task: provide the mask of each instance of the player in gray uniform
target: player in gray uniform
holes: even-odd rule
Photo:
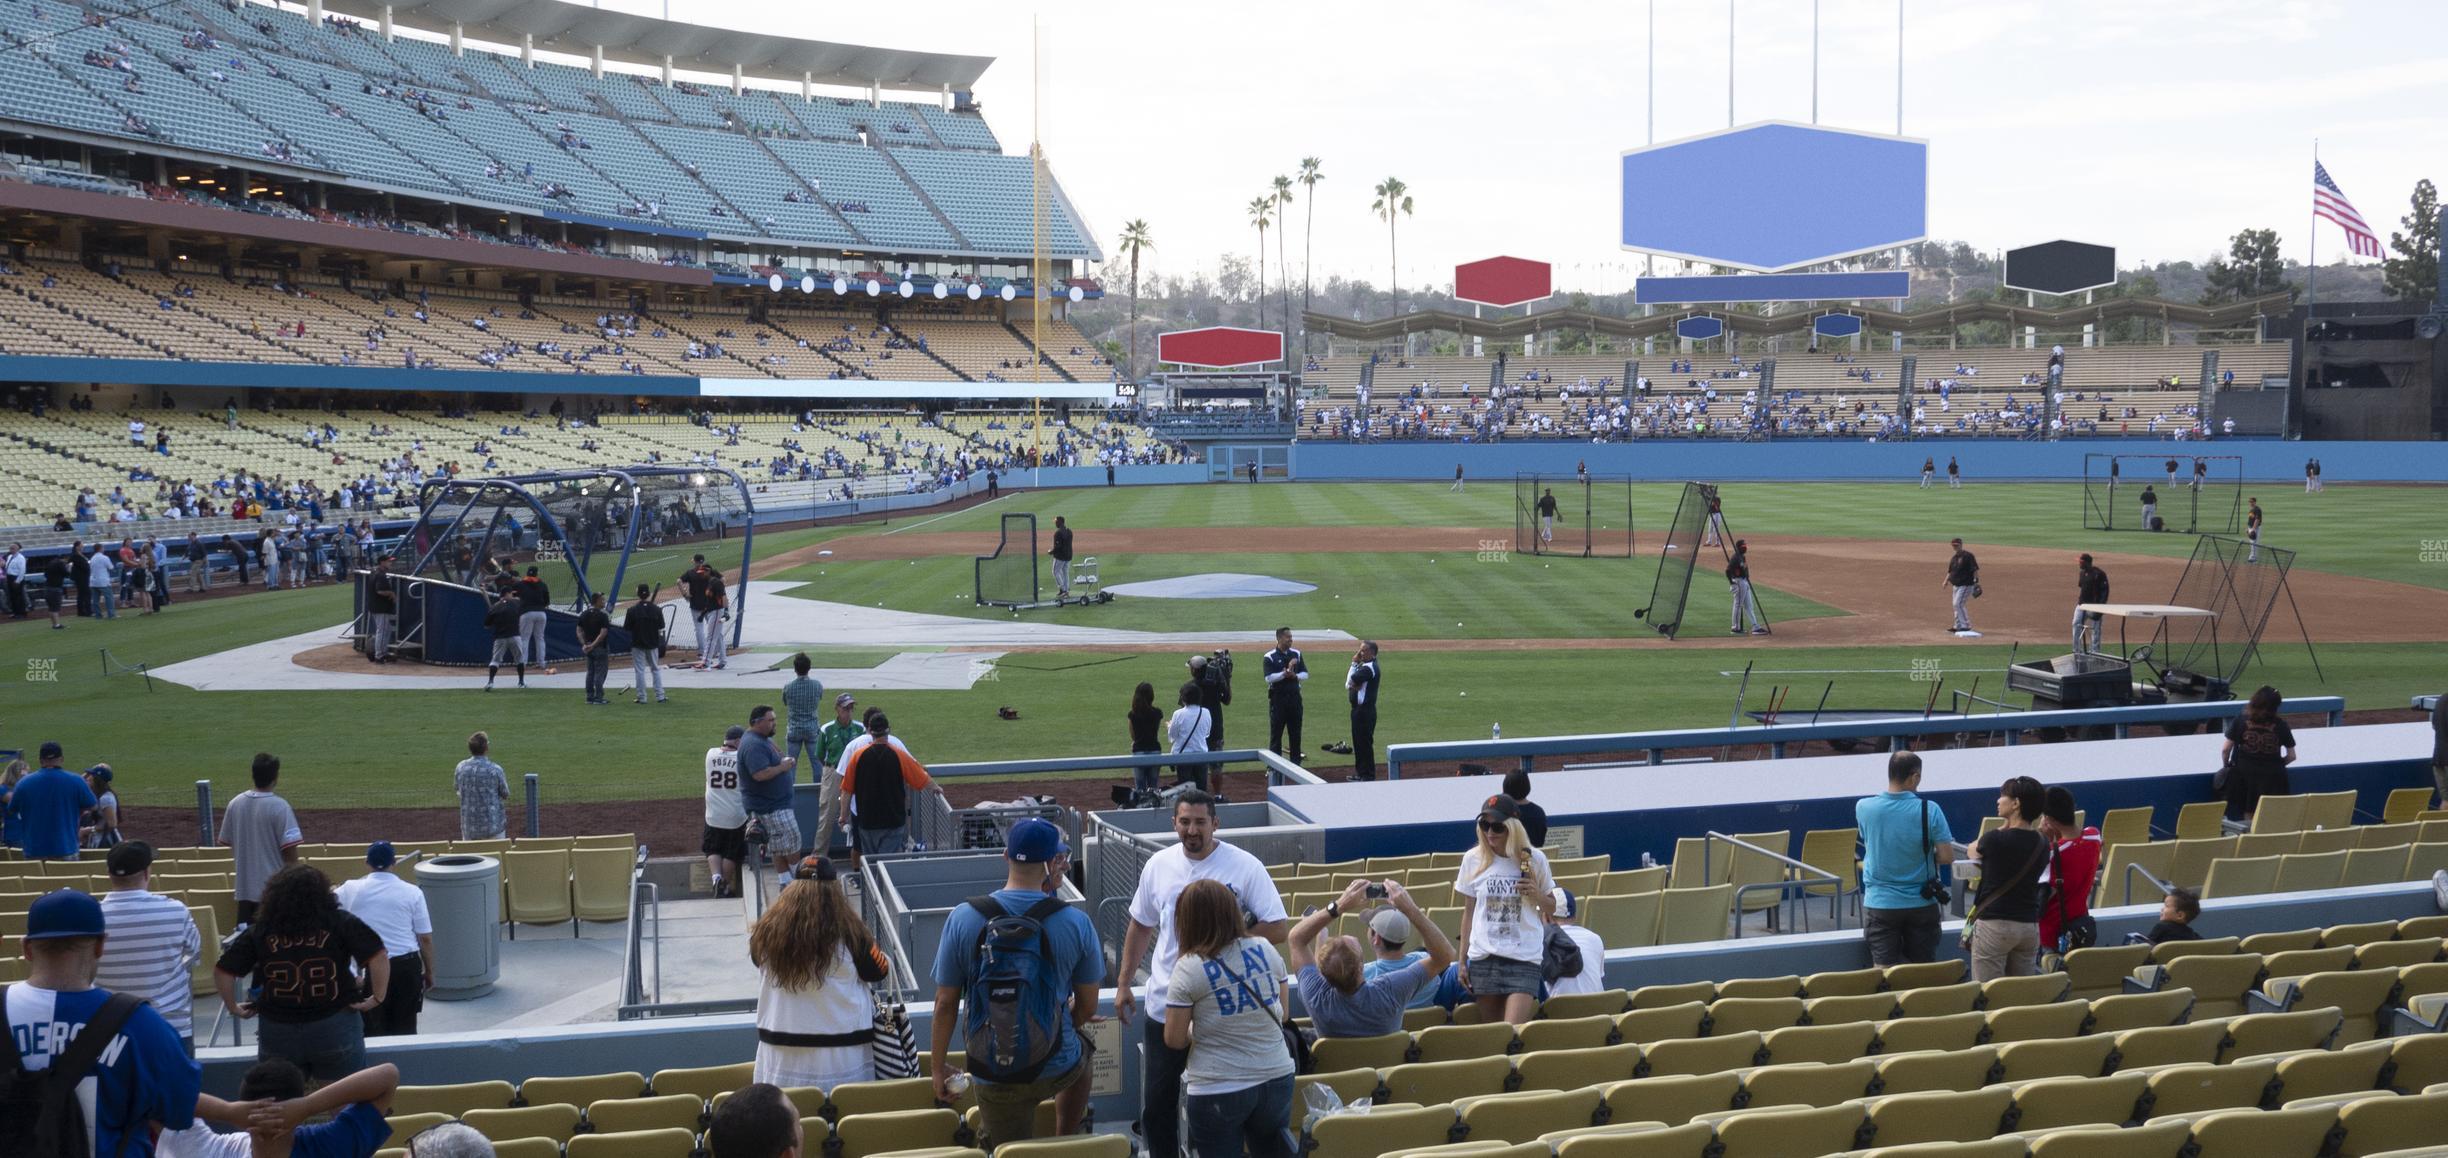
[[[1771,632],[1761,618],[1752,592],[1747,557],[1747,542],[1737,539],[1724,572],[1729,582],[1732,601],[1732,618],[1731,635],[1745,635],[1745,617],[1749,620],[1749,635],[1765,636]]]
[[[2263,519],[2263,513],[2255,497],[2248,500],[2248,509],[2246,519],[2248,541],[2251,545],[2248,555],[2248,562],[2257,562]]]

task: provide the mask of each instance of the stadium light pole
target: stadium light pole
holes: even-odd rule
[[[1896,135],[1901,137],[1903,124],[1903,100],[1905,75],[1904,56],[1904,34],[1905,13],[1904,0],[1897,0],[1897,71],[1896,94]]]
[[[1819,80],[1821,25],[1820,17],[1821,11],[1820,0],[1813,0],[1813,37],[1811,83],[1811,123],[1815,126],[1819,121]]]
[[[1735,21],[1737,0],[1728,0],[1728,58],[1729,64],[1728,87],[1728,124],[1731,129],[1735,124],[1736,25]]]

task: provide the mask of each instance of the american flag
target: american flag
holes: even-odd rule
[[[2314,179],[2314,216],[2332,220],[2346,232],[2351,251],[2358,256],[2377,258],[2381,255],[2380,245],[2376,236],[2323,166],[2316,160]]]

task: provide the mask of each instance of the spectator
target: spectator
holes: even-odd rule
[[[770,1083],[755,1082],[726,1098],[714,1113],[704,1138],[711,1158],[801,1158],[805,1154],[804,1135],[799,1111],[779,1087]],[[421,1149],[415,1158],[428,1158]]]
[[[193,1054],[192,1015],[193,966],[203,950],[202,936],[184,902],[149,891],[155,850],[145,841],[127,841],[112,848],[107,858],[111,889],[99,899],[108,935],[108,950],[97,966],[95,984],[110,991],[141,996],[169,1023],[189,1055]]]
[[[1548,828],[1547,816],[1542,807],[1530,802],[1530,774],[1518,767],[1505,773],[1502,784],[1503,793],[1513,800],[1531,847],[1543,848]]]
[[[1517,1025],[1529,1021],[1535,1011],[1544,954],[1545,919],[1554,911],[1553,882],[1544,853],[1530,846],[1511,797],[1500,794],[1486,799],[1477,819],[1478,840],[1463,859],[1455,887],[1463,902],[1462,978],[1486,1021],[1505,1020]]]
[[[1290,931],[1287,942],[1291,966],[1304,1007],[1319,1037],[1374,1037],[1402,1030],[1403,1010],[1431,995],[1434,982],[1456,955],[1452,945],[1398,882],[1353,880],[1337,900],[1304,916]],[[1382,897],[1386,905],[1371,921],[1390,913],[1405,923],[1405,932],[1422,929],[1428,951],[1419,957],[1373,973],[1367,971],[1358,939],[1347,935],[1331,937],[1320,946],[1319,937],[1351,907],[1357,907],[1372,897]]]
[[[111,787],[115,775],[109,764],[101,763],[89,768],[84,775],[84,781],[96,800],[95,805],[84,813],[79,835],[81,847],[91,849],[107,849],[120,843],[118,798]]]
[[[609,702],[605,695],[605,685],[608,679],[609,661],[608,641],[611,620],[604,608],[605,597],[602,592],[589,592],[587,609],[578,616],[576,626],[585,666],[584,686],[587,704],[606,706]]]
[[[222,843],[232,849],[237,918],[241,926],[251,923],[267,882],[273,875],[298,862],[302,834],[294,812],[286,800],[274,793],[282,763],[269,753],[257,753],[251,771],[253,788],[236,796],[226,808],[221,827]]]
[[[358,918],[342,910],[325,875],[312,865],[300,864],[283,869],[265,885],[259,918],[229,944],[216,963],[215,978],[222,1005],[241,1019],[264,1018],[258,1034],[258,1059],[286,1058],[311,1077],[331,1081],[364,1068],[363,1014],[381,1005],[388,994],[390,962],[380,937]],[[251,997],[241,1001],[237,982],[252,975]],[[351,973],[361,967],[366,979],[362,990]]]
[[[1178,707],[1167,725],[1172,754],[1208,752],[1207,738],[1213,726],[1211,712],[1202,702],[1200,685],[1194,681],[1182,684],[1177,697]],[[1193,764],[1176,764],[1176,783],[1195,783],[1203,788],[1207,783],[1207,766]]]
[[[1151,755],[1165,751],[1159,733],[1166,718],[1155,705],[1153,684],[1143,680],[1135,687],[1126,717],[1132,755]],[[1160,767],[1152,765],[1133,769],[1134,789],[1151,791],[1157,788],[1160,776]]]
[[[796,760],[784,757],[771,741],[777,724],[773,707],[758,704],[751,711],[746,733],[740,740],[738,761],[742,804],[748,815],[748,842],[766,844],[778,878],[787,876],[805,844],[793,809],[793,770]]]
[[[22,853],[28,860],[75,860],[78,854],[80,822],[85,812],[98,803],[85,780],[61,767],[63,750],[57,741],[44,741],[38,752],[39,767],[15,783],[8,796],[7,813],[19,840]]]
[[[1863,848],[1864,939],[1868,942],[1872,963],[1878,967],[1935,961],[1946,884],[1942,867],[1953,862],[1957,849],[1943,812],[1917,794],[1923,768],[1919,754],[1900,750],[1889,757],[1886,792],[1856,802],[1856,820]]]
[[[2437,793],[2436,807],[2448,808],[2448,694],[2436,695],[2431,722],[2435,737],[2430,763]]]
[[[2039,918],[2040,944],[2046,951],[2061,954],[2095,944],[2097,929],[2087,910],[2098,876],[2103,847],[2097,828],[2079,827],[2073,793],[2061,786],[2050,786],[2045,792],[2039,830],[2051,847],[2051,861],[2044,879],[2048,889]]]
[[[867,735],[851,740],[842,756],[842,796],[853,803],[855,844],[861,856],[902,852],[908,845],[912,794],[922,792],[941,794],[926,770],[890,732],[888,718],[880,709],[870,709],[865,720]]]
[[[2031,777],[2015,776],[2001,785],[1996,810],[2004,824],[1979,838],[1973,856],[1982,868],[1979,890],[1967,919],[1973,929],[1968,943],[1973,981],[1984,982],[2002,976],[2029,976],[2038,972],[2040,877],[2049,853],[2048,843],[2036,828],[2045,805],[2043,787]]]
[[[84,892],[63,888],[38,898],[29,906],[22,945],[28,968],[27,980],[5,988],[5,1027],[24,1070],[40,1072],[72,1059],[86,1058],[87,1078],[49,1084],[44,1098],[62,1113],[80,1113],[93,1154],[144,1157],[152,1152],[150,1123],[171,1131],[192,1125],[200,1075],[172,1026],[137,993],[115,994],[95,985],[108,928],[102,906]]]
[[[1059,895],[1071,854],[1060,827],[1041,818],[1015,822],[1006,841],[1007,878],[1003,888],[951,911],[932,968],[935,986],[929,1067],[939,1099],[952,1102],[948,1050],[958,1031],[984,1120],[984,1146],[1032,1139],[1036,1104],[1049,1097],[1057,1099],[1057,1134],[1076,1133],[1085,1104],[1088,1042],[1085,1027],[1094,1016],[1105,967],[1097,932],[1087,913],[1068,905]],[[1019,985],[1007,999],[997,990],[1015,969],[1036,981]],[[1008,1027],[1017,1027],[1008,1063],[992,1047]],[[1040,954],[1033,966],[1020,964],[1019,954]]]
[[[2202,939],[2200,933],[2192,927],[2192,922],[2199,917],[2201,901],[2197,890],[2176,885],[2166,892],[2157,921],[2141,938],[2153,946],[2173,941],[2192,941]]]
[[[396,875],[397,853],[389,840],[370,843],[364,858],[372,872],[337,888],[339,906],[373,930],[381,939],[394,979],[380,1004],[364,1013],[364,1036],[416,1035],[425,992],[433,986],[432,922],[423,890]]]
[[[2243,714],[2227,727],[2218,786],[2226,801],[2226,817],[2231,821],[2249,821],[2263,795],[2290,793],[2287,766],[2297,759],[2296,743],[2289,726],[2279,715],[2280,692],[2266,684],[2253,693]]]
[[[1605,946],[1598,934],[1579,923],[1579,898],[1568,889],[1558,887],[1554,891],[1555,908],[1551,919],[1574,943],[1580,952],[1582,967],[1579,973],[1558,978],[1549,985],[1548,996],[1602,992],[1607,988],[1605,977]]]
[[[739,787],[738,746],[747,729],[733,724],[727,731],[723,743],[706,751],[704,767],[706,788],[701,853],[706,856],[714,894],[718,899],[738,895],[741,865],[747,858],[745,834],[747,819]]]
[[[1193,656],[1187,661],[1191,682],[1198,688],[1200,705],[1208,710],[1209,718],[1204,751],[1221,750],[1223,709],[1231,702],[1230,678],[1231,664],[1229,649],[1220,649],[1212,656]]]
[[[117,618],[118,586],[114,576],[116,561],[112,553],[98,543],[87,558],[88,583],[93,592],[97,616],[104,619]]]
[[[11,797],[16,787],[29,773],[28,765],[21,759],[13,759],[0,769],[0,844],[22,856],[23,840],[17,815],[9,806]]]
[[[506,806],[508,790],[505,771],[489,757],[489,735],[482,730],[471,734],[467,741],[469,756],[455,767],[454,782],[458,801],[462,840],[506,840]]]
[[[843,754],[853,742],[866,733],[863,725],[852,718],[852,710],[858,701],[846,691],[833,697],[834,718],[820,730],[816,747],[817,768],[814,775],[819,787],[820,828],[814,839],[813,849],[820,855],[829,855],[839,833],[843,817],[841,779]]]
[[[215,1134],[204,1120],[182,1131],[163,1133],[156,1153],[163,1158],[370,1158],[393,1134],[385,1118],[398,1085],[397,1067],[387,1063],[359,1071],[308,1093],[304,1073],[284,1059],[259,1061],[242,1076],[236,1104],[205,1094],[198,1097],[197,1117],[237,1127],[237,1133]],[[421,1158],[433,1153],[421,1137],[414,1149]],[[330,1121],[304,1124],[328,1114]]]
[[[652,588],[642,583],[636,587],[637,601],[624,612],[623,625],[630,638],[636,704],[645,704],[650,678],[657,703],[667,702],[662,679],[659,657],[664,641],[662,613],[652,601]]]
[[[1398,911],[1382,907],[1370,918],[1368,940],[1376,956],[1362,967],[1363,981],[1369,981],[1417,962],[1426,961],[1428,954],[1423,950],[1407,952],[1406,947],[1416,934],[1414,925]],[[1436,1000],[1436,987],[1432,986],[1415,994],[1405,1008],[1423,1008]],[[1438,974],[1452,971],[1450,966]]]
[[[1181,1150],[1178,1127],[1186,1051],[1170,1044],[1165,1019],[1168,993],[1181,947],[1176,932],[1177,900],[1195,881],[1218,881],[1239,897],[1248,928],[1272,942],[1285,936],[1285,913],[1272,879],[1254,855],[1219,840],[1215,798],[1202,790],[1188,790],[1175,799],[1172,815],[1176,843],[1147,859],[1129,906],[1130,923],[1115,971],[1115,1010],[1124,1022],[1144,1012],[1141,1132],[1148,1154],[1175,1154]],[[1139,962],[1153,947],[1149,989],[1140,1007],[1134,1007],[1133,983]]]
[[[1296,1151],[1289,1129],[1296,1066],[1282,1036],[1288,1005],[1282,958],[1266,938],[1250,934],[1240,898],[1221,881],[1211,878],[1190,882],[1174,904],[1179,956],[1170,974],[1163,1027],[1163,1044],[1187,1055],[1182,1080],[1187,1096],[1190,1153],[1202,1155],[1250,1154],[1262,1158],[1290,1158]]]
[[[820,762],[817,758],[824,692],[823,684],[810,676],[813,661],[802,651],[793,656],[791,663],[795,675],[782,689],[783,706],[786,714],[785,750],[796,762],[804,749],[809,767],[817,767]]]
[[[813,1086],[829,1089],[840,1083],[875,1080],[870,1050],[876,1006],[867,986],[884,980],[891,968],[874,937],[850,905],[830,860],[811,856],[752,927],[749,948],[750,962],[761,971],[754,1080],[787,1087]]]

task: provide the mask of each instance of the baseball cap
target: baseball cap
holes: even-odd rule
[[[2090,565],[2094,560],[2092,554],[2084,553],[2079,556],[2079,562],[2083,565]]]
[[[1070,851],[1063,832],[1056,824],[1042,818],[1030,817],[1015,823],[1009,831],[1006,842],[1007,859],[1021,863],[1047,863]]]
[[[84,892],[72,889],[61,889],[47,894],[35,900],[29,909],[25,937],[27,941],[104,936],[106,931],[102,910],[96,900]]]
[[[725,742],[737,742],[745,735],[746,730],[743,726],[734,724],[726,729]]]
[[[1484,801],[1478,815],[1483,819],[1492,815],[1502,820],[1514,820],[1519,818],[1518,804],[1510,797],[1500,793],[1489,797]]]
[[[129,877],[145,871],[151,867],[155,859],[155,851],[149,843],[139,840],[129,840],[114,846],[105,859],[109,875],[116,877]]]
[[[1398,910],[1389,907],[1380,909],[1369,918],[1369,926],[1378,938],[1390,945],[1406,944],[1414,937],[1415,931],[1406,917]]]
[[[63,749],[57,741],[45,741],[40,746],[38,753],[39,758],[46,759],[58,759],[63,755]]]
[[[836,708],[844,708],[854,706],[857,701],[850,693],[845,692],[838,695],[835,699],[834,704]]]
[[[106,783],[112,782],[114,775],[112,769],[106,764],[98,764],[87,769],[86,773],[93,776]]]
[[[1578,908],[1577,899],[1569,889],[1558,887],[1552,890],[1552,896],[1556,904],[1555,915],[1560,918],[1571,919],[1577,917]]]
[[[369,844],[366,851],[365,858],[368,865],[377,870],[389,868],[397,863],[397,855],[394,846],[391,842],[378,840]]]
[[[1204,655],[1194,655],[1188,658],[1188,666],[1193,669],[1202,669],[1208,664],[1208,657]]]

